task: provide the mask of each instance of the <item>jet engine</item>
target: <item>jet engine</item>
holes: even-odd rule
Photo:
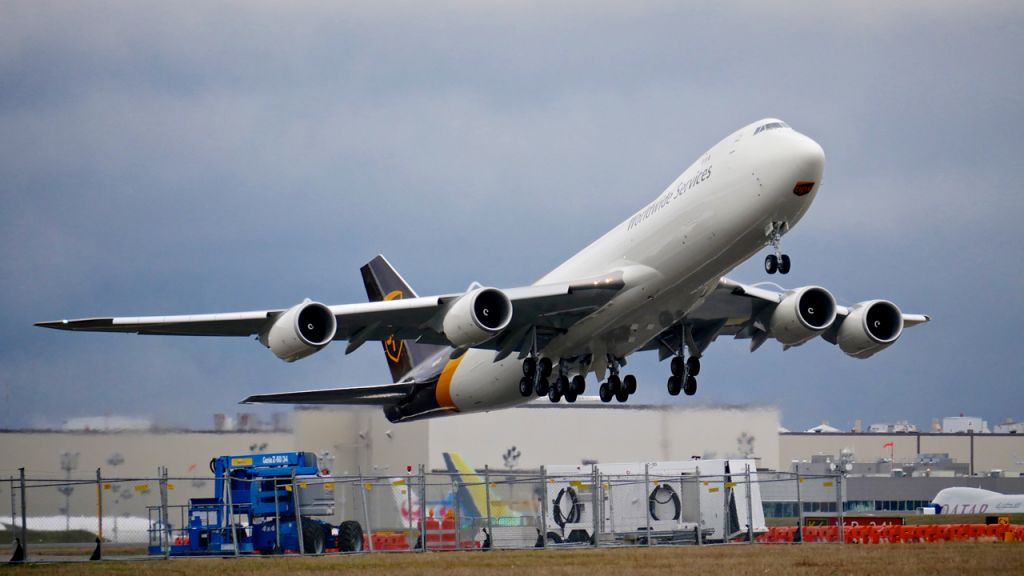
[[[493,288],[477,288],[466,293],[453,303],[445,315],[443,321],[443,331],[446,338],[457,348],[469,348],[485,342],[503,330],[509,325],[512,315],[512,305],[506,294],[500,290]]]
[[[336,318],[326,305],[308,300],[294,306],[278,316],[268,328],[261,332],[259,336],[260,342],[272,350],[275,355],[286,362],[293,362],[317,352],[329,344],[334,337],[337,327]]]
[[[893,344],[901,335],[904,323],[902,313],[895,304],[884,300],[876,300],[859,303],[851,307],[850,313],[842,322],[838,331],[837,342],[843,352],[850,356],[861,359],[867,358]]]
[[[833,295],[822,287],[809,286],[790,291],[775,308],[769,320],[769,327],[771,335],[786,346],[796,346],[802,344],[820,334],[830,327],[836,318],[836,305]]]

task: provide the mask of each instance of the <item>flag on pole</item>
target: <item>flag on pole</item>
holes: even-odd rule
[[[894,442],[891,441],[886,443],[883,446],[883,448],[890,448],[894,446]]]

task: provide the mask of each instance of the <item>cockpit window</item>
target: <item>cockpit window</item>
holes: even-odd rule
[[[781,128],[789,128],[789,126],[783,122],[779,121],[771,122],[758,127],[755,131],[755,135],[765,131]]]

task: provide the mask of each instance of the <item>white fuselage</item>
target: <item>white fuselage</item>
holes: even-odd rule
[[[772,222],[782,222],[790,229],[805,213],[819,189],[824,165],[824,152],[813,140],[787,127],[755,133],[755,129],[772,120],[762,120],[738,130],[702,155],[650,203],[535,283],[541,285],[622,272],[626,286],[614,299],[553,340],[543,352],[555,361],[561,356],[593,355],[590,369],[603,378],[608,354],[620,359],[637,350],[698,305],[716,287],[720,277],[765,247]],[[438,388],[439,404],[463,412],[497,409],[530,401],[519,394],[518,382],[522,375],[521,361],[513,355],[496,363],[494,351],[471,349],[450,365]],[[798,182],[814,182],[811,191],[798,196],[793,189]]]
[[[1008,495],[978,488],[962,487],[952,487],[941,490],[933,500],[933,504],[938,506],[938,512],[942,514],[999,514],[1024,513],[1024,495]]]

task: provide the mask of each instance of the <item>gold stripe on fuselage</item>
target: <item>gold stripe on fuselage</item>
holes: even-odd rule
[[[458,366],[465,356],[465,353],[457,358],[448,361],[442,371],[436,386],[436,399],[440,407],[456,411],[459,411],[452,400],[450,388],[451,381]]]

